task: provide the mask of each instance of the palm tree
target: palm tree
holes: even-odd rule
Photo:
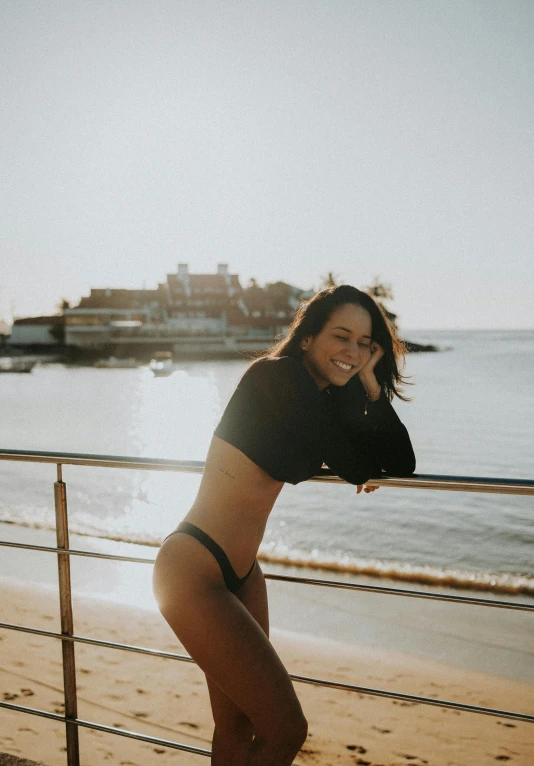
[[[393,301],[393,293],[391,284],[381,282],[379,277],[376,276],[371,285],[364,290],[381,306],[391,323],[396,327],[396,321],[397,315],[391,312],[384,303],[384,301]]]
[[[343,283],[342,278],[337,274],[329,270],[326,275],[321,277],[321,281],[319,289],[324,289],[337,286]]]

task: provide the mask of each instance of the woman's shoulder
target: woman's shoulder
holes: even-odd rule
[[[294,357],[288,356],[281,357],[262,357],[253,362],[246,372],[244,377],[252,377],[258,379],[278,381],[283,380],[299,382],[300,381],[308,385],[314,381],[300,360]]]
[[[238,389],[262,393],[270,398],[283,399],[288,403],[295,403],[300,400],[310,403],[319,398],[319,390],[310,374],[298,358],[284,356],[282,357],[263,357],[253,362],[247,370],[240,382]]]

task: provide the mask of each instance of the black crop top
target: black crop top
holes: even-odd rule
[[[407,475],[415,471],[415,457],[407,431],[383,391],[376,402],[368,402],[366,415],[366,395],[357,374],[343,387],[330,386],[321,391],[301,361],[292,357],[261,359],[250,366],[236,388],[215,431],[215,435],[234,446],[276,480],[296,484],[317,475],[324,463],[337,475],[354,484],[362,484],[372,477],[378,477],[382,470],[391,475]]]

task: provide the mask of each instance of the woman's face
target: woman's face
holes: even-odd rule
[[[303,363],[321,390],[329,385],[342,386],[352,377],[359,372],[370,358],[371,350],[372,321],[370,313],[359,305],[348,303],[336,308],[318,335],[304,338],[301,343],[303,350]]]

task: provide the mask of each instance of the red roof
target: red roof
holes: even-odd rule
[[[14,320],[14,325],[37,325],[58,324],[62,324],[64,320],[63,315],[53,315],[49,316],[42,316],[22,318]]]

